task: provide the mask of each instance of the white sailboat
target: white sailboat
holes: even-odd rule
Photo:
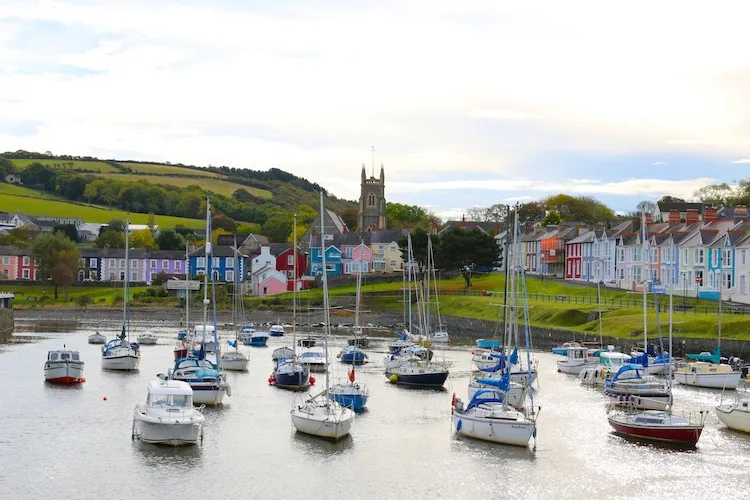
[[[467,406],[463,401],[454,397],[452,403],[452,424],[457,434],[486,441],[517,446],[528,446],[531,438],[536,436],[536,422],[539,409],[534,407],[534,392],[529,390],[530,406],[524,412],[512,408],[507,394],[510,386],[511,364],[508,358],[504,358],[503,375],[493,388],[481,389],[475,392]],[[519,295],[523,301],[523,324],[526,346],[526,361],[527,379],[532,380],[532,366],[530,354],[530,338],[525,279],[520,249],[520,229],[516,213],[514,228],[513,247],[511,254],[509,280],[511,301],[513,304],[510,324],[506,326],[505,338],[508,342],[517,332],[518,326],[517,317]]]
[[[354,421],[355,415],[354,411],[341,405],[327,396],[329,388],[329,372],[325,373],[325,391],[307,400],[302,404],[295,406],[291,411],[292,423],[299,432],[333,440],[337,440],[349,434]],[[325,335],[325,349],[327,358],[329,353],[328,339],[330,334],[330,307],[328,295],[328,289],[325,254],[325,232],[323,196],[321,191],[320,196],[321,231],[322,277],[324,300]]]
[[[234,276],[233,288],[234,292],[233,323],[233,327],[235,331],[235,341],[228,340],[230,349],[220,354],[220,363],[223,369],[234,371],[247,371],[249,360],[246,354],[240,350],[240,339],[239,334],[244,322],[244,303],[242,293],[240,289],[242,285],[238,280],[240,274],[238,271]],[[236,240],[233,250],[236,268],[239,269],[243,268],[239,264],[240,255],[237,248]]]
[[[109,370],[131,371],[138,370],[139,366],[141,353],[137,344],[131,344],[130,340],[129,309],[128,305],[129,301],[129,275],[130,271],[129,248],[129,216],[126,217],[125,232],[125,277],[123,289],[123,324],[120,336],[107,342],[102,349],[102,368]]]

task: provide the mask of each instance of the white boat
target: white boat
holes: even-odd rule
[[[187,445],[199,443],[203,438],[203,426],[205,418],[201,411],[202,407],[196,409],[193,405],[193,391],[187,383],[174,380],[158,380],[149,382],[147,399],[145,404],[137,404],[134,410],[132,437],[147,443],[176,445]]]
[[[138,345],[129,342],[129,310],[128,306],[129,298],[129,277],[130,273],[129,244],[129,231],[125,230],[125,277],[123,289],[123,322],[121,334],[116,338],[106,343],[102,348],[101,368],[109,370],[130,371],[138,370],[139,366],[141,353]],[[125,227],[128,227],[128,219],[127,217]]]
[[[205,324],[203,325],[195,325],[192,332],[186,337],[186,340],[196,345],[195,347],[199,348],[201,343],[205,345],[205,352],[209,353],[213,353],[217,352],[217,344],[214,338],[218,338],[214,326],[209,324]]]
[[[697,361],[677,369],[674,373],[674,380],[683,385],[698,387],[722,389],[736,389],[741,379],[741,372],[733,370],[731,366],[725,363],[715,364],[707,362]]]
[[[290,359],[294,357],[295,353],[293,349],[286,347],[282,347],[275,349],[272,353],[272,360],[277,362],[283,359]]]
[[[158,343],[156,334],[155,336],[151,331],[147,331],[138,335],[137,338],[138,343],[142,345],[155,345]]]
[[[229,349],[219,354],[219,365],[222,369],[232,371],[247,371],[249,360],[248,356],[244,352],[240,351],[240,345],[242,341],[240,335],[247,325],[243,326],[245,322],[244,307],[244,297],[242,291],[243,288],[239,282],[240,273],[235,273],[233,287],[233,300],[232,317],[233,327],[235,331],[235,337],[234,341],[228,341]],[[239,262],[241,257],[236,242],[233,248],[235,262]]]
[[[557,361],[557,366],[558,372],[569,374],[579,374],[585,366],[599,365],[599,357],[590,355],[590,350],[586,347],[571,347],[567,349],[566,359]]]
[[[431,335],[430,340],[434,343],[449,343],[450,341],[449,335],[447,332],[440,330],[442,331],[437,331]]]
[[[328,368],[328,364],[324,353],[316,350],[307,350],[300,353],[297,357],[297,361],[304,366],[306,366],[310,372],[321,373],[326,372]]]
[[[44,372],[45,380],[50,382],[68,384],[83,382],[86,380],[83,377],[84,362],[80,358],[79,352],[74,350],[64,350],[53,350],[48,352],[48,356],[44,366]]]
[[[327,392],[330,387],[329,374],[326,370],[325,379],[325,391],[309,399],[302,404],[294,407],[291,411],[291,420],[297,431],[303,433],[333,440],[337,440],[349,434],[354,422],[355,413],[352,409],[344,407],[328,397]],[[325,347],[326,357],[329,357],[328,340],[330,332],[330,312],[326,266],[325,249],[325,239],[321,237],[322,273],[323,294],[324,300],[325,336]],[[323,200],[323,193],[320,192],[320,213],[324,213]],[[325,234],[325,227],[324,218],[321,216],[321,234]]]
[[[465,407],[461,399],[455,400],[455,405],[452,410],[452,424],[457,434],[486,441],[517,446],[528,446],[530,440],[536,430],[536,422],[526,417],[525,413],[511,408],[504,404],[503,393],[493,389],[482,389],[473,396],[468,406]]]
[[[285,332],[284,327],[279,324],[275,324],[270,327],[269,332],[270,336],[283,336]]]
[[[105,344],[106,342],[106,337],[97,331],[97,332],[89,336],[88,337],[88,343],[91,344]]]
[[[582,385],[597,386],[604,387],[608,377],[614,376],[623,365],[629,361],[630,356],[623,353],[609,351],[607,352],[601,352],[599,358],[599,363],[593,366],[589,365],[584,366],[578,375],[578,379]]]
[[[504,397],[506,397],[509,405],[515,408],[521,408],[525,405],[528,392],[528,387],[516,382],[510,382],[508,390],[504,393]],[[486,389],[495,389],[492,385],[484,384],[475,379],[468,384],[468,398],[471,399],[479,390]]]
[[[733,402],[727,403],[723,402],[715,408],[717,416],[721,422],[731,429],[747,433],[750,433],[750,394],[745,391],[738,391]]]
[[[249,362],[248,358],[243,352],[230,349],[220,355],[220,360],[219,364],[222,369],[232,371],[247,371]]]
[[[604,393],[612,403],[637,409],[654,410],[666,410],[672,403],[672,395],[668,383],[663,379],[658,379],[654,376],[645,374],[642,366],[633,364],[626,364],[620,368],[614,376],[606,380]]]

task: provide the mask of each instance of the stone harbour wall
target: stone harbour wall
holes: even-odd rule
[[[0,309],[0,334],[9,334],[13,332],[14,326],[14,319],[13,310],[9,309]]]

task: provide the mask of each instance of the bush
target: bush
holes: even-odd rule
[[[84,307],[85,307],[92,303],[93,301],[92,297],[88,295],[81,295],[77,297],[76,297],[75,301],[79,306]]]

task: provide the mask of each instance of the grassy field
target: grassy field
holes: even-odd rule
[[[89,307],[103,306],[110,307],[115,305],[122,304],[122,284],[118,283],[116,287],[94,287],[78,286],[69,288],[68,303],[64,301],[63,289],[58,286],[58,299],[54,299],[54,286],[2,286],[2,291],[15,293],[14,305],[14,309],[26,309],[38,307],[58,307],[67,305],[75,306],[79,297],[86,296],[92,298]],[[146,287],[130,287],[130,295],[146,289]]]
[[[79,161],[69,160],[47,159],[13,159],[10,161],[20,169],[26,168],[29,164],[37,162],[55,169],[62,169],[74,171],[88,171],[104,173],[120,172],[117,168],[104,162],[96,161]]]
[[[32,198],[13,194],[0,194],[0,211],[12,213],[19,212],[31,215],[54,215],[64,217],[74,217],[83,219],[85,222],[106,223],[115,218],[125,219],[126,212],[119,210],[111,210],[107,208],[47,199]],[[156,224],[163,228],[173,227],[180,223],[191,228],[200,228],[205,226],[205,222],[202,220],[160,215],[155,215]],[[148,214],[130,213],[130,223],[139,224],[148,224]]]
[[[55,200],[64,200],[64,198],[56,194],[27,188],[21,186],[3,183],[0,183],[0,194],[17,195],[32,198]]]
[[[191,185],[198,185],[203,189],[228,196],[231,196],[238,189],[243,189],[256,196],[267,199],[272,198],[272,193],[268,191],[239,184],[220,179],[208,178],[173,177],[153,175],[129,174],[104,174],[99,177],[120,180],[127,180],[136,181],[145,180],[152,184],[172,185],[184,188]]]
[[[192,169],[182,167],[166,165],[145,163],[118,162],[121,166],[131,169],[134,173],[145,174],[174,175],[184,175],[196,177],[196,176],[222,179],[222,175],[204,170]]]

